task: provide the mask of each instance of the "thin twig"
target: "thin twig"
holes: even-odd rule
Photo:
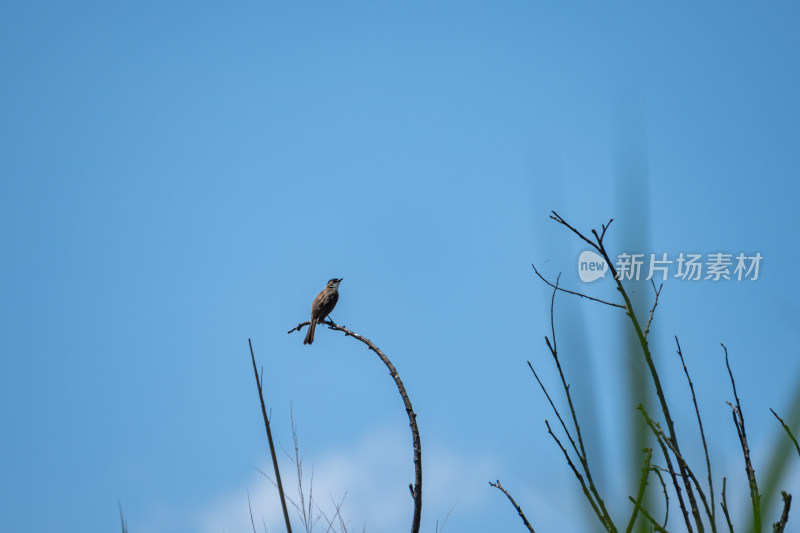
[[[751,501],[753,510],[753,515],[754,531],[762,531],[762,525],[760,505],[760,497],[756,478],[753,466],[751,461],[749,448],[741,405],[736,389],[735,381],[730,367],[728,353],[726,346],[722,344],[725,355],[725,362],[729,375],[736,403],[735,407],[728,402],[732,409],[732,414],[743,451],[746,472],[749,484]]]
[[[558,438],[553,432],[547,420],[545,422],[548,432],[558,445],[565,457],[569,466],[578,480],[585,495],[595,513],[603,524],[607,531],[612,531],[613,525],[609,526],[605,521],[605,519],[594,499],[583,477],[580,473],[566,450]]]
[[[716,512],[715,501],[710,460],[708,449],[701,417],[698,406],[695,392],[692,381],[685,363],[680,344],[677,336],[675,336],[677,348],[677,352],[680,358],[681,363],[690,388],[693,403],[698,423],[706,461],[710,499],[710,513],[709,517],[712,530],[716,533]]]
[[[573,422],[580,451],[578,457],[580,461],[590,489],[598,505],[604,514],[601,519],[612,531],[616,530],[613,524],[612,520],[598,491],[593,481],[582,437],[581,430],[574,405],[572,399],[569,385],[566,381],[564,373],[558,356],[554,317],[554,306],[560,274],[556,281],[556,286],[551,297],[550,315],[552,342],[552,346],[549,340],[545,338],[546,343],[551,352],[557,368],[568,403]]]
[[[250,518],[253,531],[253,533],[257,533],[256,531],[252,510],[251,501],[249,493],[249,489],[247,492],[248,500],[248,505]]]
[[[789,513],[791,505],[792,495],[785,492],[786,491],[781,491],[781,493],[784,504],[781,516],[778,522],[773,524],[773,533],[783,533],[788,520]]]
[[[336,501],[330,496],[332,502],[335,508],[335,513],[334,518],[338,518],[342,533],[347,533],[348,530],[341,514],[341,509],[346,498],[347,494],[346,491],[337,505]]]
[[[489,482],[490,486],[498,489],[504,493],[515,509],[518,513],[523,522],[526,527],[531,533],[535,533],[534,529],[528,520],[521,508],[507,490],[504,488],[499,480],[495,482]]]
[[[545,336],[545,341],[550,351],[557,368],[559,375],[567,400],[570,411],[577,440],[577,445],[561,416],[529,361],[528,364],[546,395],[562,426],[568,437],[581,465],[589,490],[593,497],[593,501],[602,512],[597,515],[606,528],[610,531],[617,531],[596,486],[593,481],[576,412],[570,391],[570,387],[566,380],[558,355],[554,316],[554,305],[560,279],[559,275],[553,288],[550,307],[550,317],[552,342]]]
[[[288,331],[287,333],[290,334],[295,331],[299,331],[304,327],[310,325],[310,321],[306,321],[300,323],[296,326]]]
[[[726,493],[726,477],[723,477],[723,486],[721,494],[721,507],[723,511],[730,533],[734,533],[734,529],[731,521],[727,504]]]
[[[313,483],[314,469],[312,463],[312,468],[311,479],[309,483],[308,500],[308,506],[305,502],[305,492],[303,486],[304,479],[303,462],[303,457],[300,453],[299,448],[299,439],[296,426],[293,417],[293,408],[290,404],[290,419],[294,449],[294,457],[284,450],[284,452],[293,464],[295,464],[298,482],[298,489],[299,505],[292,502],[296,509],[306,531],[310,532],[319,518],[314,519],[313,512]]]
[[[588,244],[600,252],[600,247],[597,243],[593,242],[573,227],[568,223],[559,215],[553,210],[550,218],[560,223],[565,226],[569,229],[580,238]],[[603,227],[603,237],[607,228],[613,220],[612,218],[607,225]],[[599,240],[602,241],[602,236]]]
[[[546,388],[533,367],[530,361],[526,361],[528,365],[549,402],[571,444],[572,447],[576,455],[580,456],[580,452],[577,447],[576,443],[565,423],[559,411],[556,407]]]
[[[437,521],[436,529],[436,533],[443,533],[444,531],[445,526],[455,507],[458,503],[458,499],[450,509],[442,522],[441,527],[442,528],[439,527],[438,520]]]
[[[686,478],[691,481],[697,490],[707,515],[710,516],[711,512],[710,508],[706,499],[705,494],[698,480],[691,469],[687,466],[685,474],[681,472],[676,472],[670,468],[655,466],[652,468],[657,472],[664,472],[669,474]],[[658,438],[662,440],[668,446],[670,445],[669,441],[661,434]],[[659,428],[660,431],[664,431]]]
[[[637,408],[643,416],[647,425],[653,432],[662,451],[662,455],[667,465],[667,471],[671,477],[678,501],[679,508],[681,509],[688,532],[692,533],[693,529],[687,508],[684,501],[681,486],[678,480],[678,476],[685,477],[685,473],[676,473],[672,466],[672,460],[666,444],[662,438],[660,433],[656,430],[654,421],[652,420],[642,404],[640,403]]]
[[[665,499],[665,515],[664,520],[662,525],[665,529],[669,516],[669,498],[666,484],[661,473],[657,468],[653,468],[654,473],[656,474],[660,482]]]
[[[546,397],[553,411],[556,415],[576,455],[580,457],[581,454],[573,437],[564,420],[546,388],[529,360],[527,363],[539,385]],[[558,285],[560,278],[560,273],[556,280],[556,284],[552,285],[553,291],[551,299],[550,312],[551,334],[553,338],[552,345],[549,339],[545,336],[545,341],[551,354],[558,364],[557,345],[554,326],[554,302],[555,296],[559,289]],[[564,387],[569,395],[568,385]],[[563,372],[561,375],[563,381]]]
[[[668,446],[678,462],[680,471],[679,473],[684,479],[686,484],[693,483],[695,487],[706,512],[707,516],[711,517],[712,513],[710,509],[704,492],[698,480],[680,452],[667,437],[663,430],[657,422],[650,425],[656,435]],[[692,509],[692,513],[698,526],[698,531],[703,531],[702,522],[700,518],[699,511],[695,500],[691,500]],[[712,530],[716,530],[712,521]]]
[[[121,523],[122,533],[126,533],[128,532],[127,525],[126,521],[125,521],[122,509],[121,502],[122,501],[118,501],[119,510],[120,518]]]
[[[318,509],[321,516],[328,525],[325,533],[335,532],[336,522],[338,518],[340,528],[342,533],[347,533],[347,528],[341,515],[341,509],[348,493],[345,493],[340,501],[337,503],[331,495],[329,495],[334,508],[334,514],[330,519],[318,505]]]
[[[655,531],[663,533],[668,533],[668,531],[657,522],[646,510],[636,503],[636,501],[631,497],[629,497],[629,500],[636,505],[641,513],[649,520],[653,527]]]
[[[301,506],[290,495],[286,494],[285,497],[289,504],[294,508],[296,513],[302,519],[303,516]],[[253,466],[253,468],[268,480],[272,486],[277,487],[277,483],[264,471],[257,467]],[[283,450],[287,457],[292,460],[291,456],[284,450]],[[308,530],[306,524],[302,524],[304,525],[304,529]]]
[[[770,408],[770,410],[772,413],[778,420],[781,424],[791,440],[794,444],[797,451],[800,455],[800,446],[797,440],[788,425],[784,421],[774,410]]]
[[[654,282],[651,278],[651,282],[655,293],[655,297],[653,305],[650,311],[650,313],[644,332],[644,336],[647,337],[649,333],[651,324],[653,320],[655,311],[658,304],[660,293],[663,288],[663,284],[662,282],[657,290]]]
[[[262,386],[259,376],[256,364],[251,340],[248,339],[253,367],[258,390],[262,413],[267,435],[278,489],[279,493],[286,526],[288,533],[292,532],[285,496],[282,485],[276,454],[264,400]]]
[[[626,533],[630,533],[632,530],[638,515],[644,495],[647,484],[648,477],[651,470],[650,464],[652,457],[652,448],[644,448],[645,458],[636,500],[634,502],[634,509],[629,520],[628,525],[626,529]]]
[[[579,292],[572,291],[562,288],[558,287],[557,290],[565,293],[570,294],[591,300],[600,303],[614,307],[625,309],[625,306],[617,303],[610,302],[584,294]],[[536,268],[534,264],[530,265],[532,266],[537,276],[548,285],[553,288],[556,288],[556,285],[555,285],[544,277]]]

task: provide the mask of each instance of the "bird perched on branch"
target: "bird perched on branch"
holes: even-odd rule
[[[317,323],[321,323],[333,310],[338,300],[339,295],[338,290],[339,285],[343,278],[331,278],[328,282],[325,288],[317,295],[312,304],[311,318],[308,331],[303,344],[312,344],[314,340],[315,327]]]

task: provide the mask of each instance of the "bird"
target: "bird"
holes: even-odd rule
[[[327,283],[326,287],[317,295],[312,304],[310,325],[306,336],[304,340],[304,344],[312,344],[314,340],[315,327],[317,323],[321,323],[333,310],[339,298],[338,287],[343,278],[332,278]]]

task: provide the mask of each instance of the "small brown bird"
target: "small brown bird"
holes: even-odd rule
[[[314,340],[315,327],[317,323],[321,323],[333,310],[338,300],[339,295],[338,290],[339,285],[343,278],[334,278],[329,280],[325,288],[317,295],[312,304],[311,319],[308,331],[303,344],[312,344]]]

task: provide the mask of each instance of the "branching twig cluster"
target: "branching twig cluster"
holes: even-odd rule
[[[584,494],[604,528],[611,533],[617,530],[594,481],[591,472],[579,423],[570,391],[570,387],[567,382],[559,360],[555,330],[554,311],[555,297],[559,289],[560,275],[553,286],[550,310],[551,338],[545,337],[545,342],[555,363],[567,401],[572,421],[572,431],[568,427],[546,388],[529,360],[528,365],[550,404],[570,444],[571,452],[563,445],[550,426],[549,421],[544,421],[549,433],[562,451],[571,469],[578,480]],[[579,468],[573,459],[572,454],[576,455]]]
[[[347,525],[342,516],[341,509],[347,493],[337,502],[331,495],[331,500],[333,507],[333,514],[329,518],[322,507],[315,502],[313,488],[314,477],[313,466],[307,492],[304,486],[305,478],[302,455],[299,448],[299,440],[292,412],[290,409],[290,417],[294,450],[290,453],[283,449],[285,455],[295,466],[297,478],[297,500],[285,494],[286,500],[292,505],[306,533],[312,533],[321,519],[326,522],[325,533],[348,533]],[[277,482],[260,468],[255,469],[273,485],[277,487]],[[254,533],[256,530],[248,493],[248,503],[250,511],[250,518]]]
[[[608,512],[591,475],[578,420],[567,381],[562,370],[557,353],[553,313],[555,295],[560,292],[577,296],[615,308],[623,309],[634,329],[657,397],[664,425],[650,416],[641,404],[638,409],[660,450],[665,466],[653,465],[653,450],[645,447],[643,464],[636,497],[628,497],[634,506],[624,531],[631,532],[640,516],[645,518],[647,526],[656,531],[666,531],[670,505],[668,486],[661,474],[668,474],[687,531],[702,533],[708,528],[716,533],[716,502],[711,465],[705,433],[693,385],[679,342],[676,336],[677,352],[688,383],[700,433],[705,460],[706,481],[701,483],[681,450],[673,419],[649,345],[648,338],[663,284],[657,288],[653,282],[654,300],[644,329],[632,305],[631,300],[603,241],[612,219],[599,230],[591,230],[591,236],[583,234],[554,211],[551,218],[568,229],[602,256],[615,281],[621,303],[607,301],[560,287],[560,274],[554,282],[547,279],[533,266],[535,274],[553,289],[550,308],[551,338],[545,337],[545,342],[556,365],[571,417],[569,427],[530,362],[528,364],[556,416],[568,442],[566,447],[552,429],[548,420],[544,421],[548,431],[558,446],[576,477],[587,500],[606,531],[617,532],[617,527]],[[742,410],[724,344],[725,357],[736,404],[729,403],[743,452],[752,505],[753,531],[761,531],[761,499],[750,455]],[[644,495],[652,472],[656,475],[661,485],[664,497],[664,521],[658,522],[644,506]],[[780,520],[773,524],[773,533],[783,532],[787,522],[792,496],[784,493],[784,505]],[[720,504],[729,530],[734,531],[730,516],[726,492],[727,479],[723,478]],[[507,491],[498,482],[492,485],[502,490],[513,504],[526,525],[533,531],[524,513]],[[774,413],[800,452],[800,446],[788,426]]]

